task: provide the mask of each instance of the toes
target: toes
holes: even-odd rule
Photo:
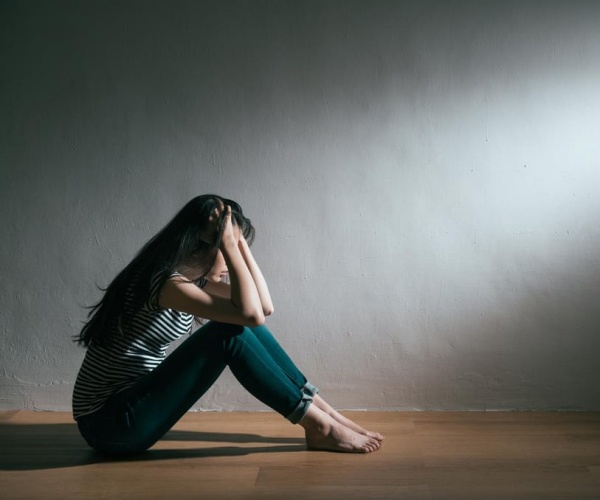
[[[372,452],[376,451],[380,448],[381,444],[379,441],[372,439],[365,443],[364,449],[368,452]]]
[[[382,434],[375,432],[367,431],[363,434],[365,435],[372,439],[374,439],[380,442],[381,442],[384,440],[384,436]]]

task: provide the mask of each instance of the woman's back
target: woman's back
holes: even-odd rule
[[[101,343],[93,341],[89,346],[75,384],[73,395],[73,413],[75,418],[91,413],[100,408],[109,396],[131,386],[139,377],[148,373],[158,366],[165,357],[169,344],[191,330],[193,319],[191,314],[158,307],[157,301],[159,279],[155,278],[151,283],[149,298],[141,307],[134,307],[130,298],[125,297],[125,313],[131,316],[123,332],[111,336],[110,342]]]

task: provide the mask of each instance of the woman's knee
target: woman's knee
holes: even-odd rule
[[[273,335],[269,329],[266,325],[258,325],[260,326],[253,327],[249,327],[253,334],[257,336],[259,339],[262,338],[274,338]]]
[[[236,329],[232,329],[226,334],[222,334],[222,344],[226,353],[229,357],[238,355],[243,352],[245,352],[249,348],[256,349],[262,344],[255,333],[254,334],[253,328],[245,326],[240,326]]]

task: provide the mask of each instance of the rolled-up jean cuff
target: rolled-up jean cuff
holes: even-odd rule
[[[303,387],[302,386],[302,391],[306,394],[314,397],[314,396],[318,394],[319,390],[319,389],[307,381]]]
[[[304,394],[301,400],[297,406],[290,414],[285,417],[288,420],[293,424],[296,424],[301,421],[308,411],[309,407],[312,402],[312,396],[310,395]]]

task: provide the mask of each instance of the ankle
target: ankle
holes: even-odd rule
[[[328,430],[330,426],[329,417],[326,413],[315,405],[311,404],[307,412],[304,416],[298,423],[300,425],[307,431],[311,431],[324,432]]]

